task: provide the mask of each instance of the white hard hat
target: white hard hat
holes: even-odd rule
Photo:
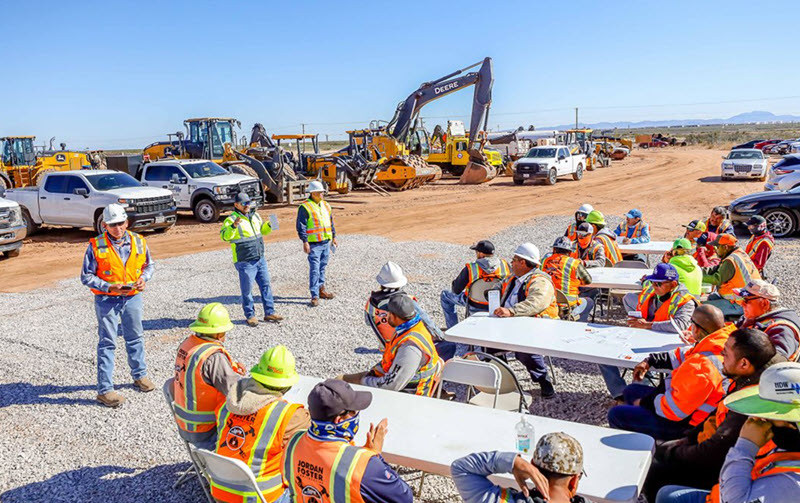
[[[592,210],[593,212],[593,208],[590,204],[586,203],[580,206],[577,211],[579,213],[583,213],[588,215]]]
[[[123,206],[115,203],[111,203],[105,208],[103,212],[103,222],[107,224],[114,224],[123,222],[129,218]]]
[[[313,180],[308,186],[306,190],[308,193],[321,192],[325,192],[326,190],[323,183],[317,180]]]
[[[406,285],[408,281],[400,266],[393,262],[390,261],[383,265],[379,273],[376,277],[378,284],[387,288],[401,288]]]
[[[537,246],[531,243],[523,243],[516,248],[514,255],[526,260],[534,263],[541,266],[540,258],[540,254],[539,250]]]

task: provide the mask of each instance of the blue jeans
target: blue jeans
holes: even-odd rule
[[[597,364],[601,374],[606,384],[608,390],[614,400],[623,396],[623,392],[627,385],[626,381],[622,376],[620,368],[610,365]]]
[[[613,407],[608,412],[609,425],[613,428],[642,433],[649,435],[658,440],[670,440],[682,437],[687,429],[686,423],[673,421],[662,417],[649,410],[639,406],[633,405],[634,401],[654,393],[654,388],[644,384],[634,383],[624,388],[623,397],[626,404]]]
[[[594,300],[590,298],[585,298],[581,297],[578,304],[573,307],[571,311],[573,315],[577,316],[579,322],[588,322],[593,310],[594,304]]]
[[[515,356],[520,363],[527,369],[533,382],[540,383],[543,381],[549,381],[548,374],[548,370],[543,355],[521,353],[516,351]]]
[[[705,503],[709,491],[682,486],[674,485],[667,485],[660,489],[656,498],[655,503]]]
[[[468,304],[465,293],[456,294],[449,290],[443,290],[440,295],[440,301],[446,323],[448,329],[459,323],[459,317],[455,307],[459,306],[464,307]],[[470,305],[469,314],[482,311]]]
[[[114,355],[117,337],[121,332],[125,342],[128,364],[131,371],[131,376],[135,381],[147,375],[147,368],[145,363],[142,318],[142,294],[137,294],[129,297],[100,295],[95,295],[95,308],[98,325],[97,368],[98,394],[104,394],[113,390]]]
[[[310,269],[309,274],[309,290],[312,298],[319,298],[320,287],[324,286],[325,282],[325,271],[329,258],[331,240],[321,242],[309,243],[310,251],[308,255],[308,260]]]
[[[274,314],[274,301],[272,293],[269,274],[265,257],[262,256],[260,260],[247,262],[235,262],[235,267],[238,272],[242,299],[242,305],[246,319],[255,317],[254,301],[252,293],[253,282],[257,282],[260,292],[265,316]]]

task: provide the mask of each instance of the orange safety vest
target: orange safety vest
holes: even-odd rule
[[[730,280],[718,287],[717,293],[724,298],[739,305],[743,304],[742,298],[737,295],[733,290],[745,287],[751,280],[762,279],[759,272],[747,254],[738,247],[721,262],[730,261],[735,268],[735,274]]]
[[[319,205],[309,198],[300,206],[306,209],[308,216],[306,229],[307,239],[309,243],[322,242],[332,239],[332,225],[331,208],[328,202],[323,199]]]
[[[757,253],[758,249],[762,246],[768,247],[769,251],[768,257],[774,248],[774,238],[770,235],[764,232],[764,234],[751,236],[747,244],[746,243],[745,251],[751,259]]]
[[[638,238],[642,237],[642,231],[645,225],[641,220],[634,225],[633,235],[628,236],[628,230],[631,228],[625,223],[620,223],[617,229],[620,231],[620,237],[628,237],[631,239]]]
[[[576,249],[570,253],[570,257],[581,260],[596,260],[598,254],[600,249],[602,249],[602,245],[594,240],[590,242],[590,246],[582,250],[579,246],[579,244],[576,240]]]
[[[649,281],[647,286],[639,295],[639,310],[643,319],[653,322],[659,322],[668,321],[683,306],[689,302],[696,302],[696,299],[691,294],[682,292],[677,287],[672,293],[668,301],[661,304],[654,314],[652,319],[648,319],[650,303],[656,296],[653,286]]]
[[[787,320],[766,318],[755,324],[754,327],[761,330],[769,335],[772,328],[782,326],[790,329],[798,343],[800,344],[800,328],[793,323]],[[798,350],[793,354],[788,357],[788,361],[797,361],[800,354],[800,345]]]
[[[96,275],[101,279],[111,284],[129,284],[138,280],[146,261],[146,240],[140,235],[126,230],[131,242],[130,255],[124,265],[116,249],[111,243],[106,233],[101,234],[90,240],[97,267]],[[139,290],[132,290],[124,292],[107,292],[91,289],[94,294],[99,295],[122,296],[132,296],[138,294]]]
[[[555,295],[553,294],[550,303],[547,308],[533,317],[556,319],[559,319],[559,310]],[[544,276],[552,283],[552,278],[544,272],[540,270],[536,270],[528,279],[522,287],[525,297],[527,298],[530,288],[534,280],[537,276]],[[512,275],[503,282],[501,288],[501,299],[505,299],[506,293],[515,277]]]
[[[564,235],[574,242],[577,241],[577,228],[578,224],[574,222],[573,223],[569,225]]]
[[[621,252],[616,242],[616,240],[605,234],[598,234],[593,238],[603,246],[607,262],[612,266],[623,259]]]
[[[783,451],[778,449],[774,442],[770,441],[760,449],[751,472],[751,479],[756,480],[760,478],[783,473],[795,473],[800,474],[800,453]],[[706,503],[720,503],[721,499],[720,495],[719,484],[716,484],[712,489],[706,499]]]
[[[277,399],[250,415],[237,415],[230,412],[224,401],[216,411],[216,419],[218,434],[216,445],[216,454],[240,460],[250,467],[255,477],[259,489],[268,502],[273,502],[281,496],[286,488],[281,475],[281,457],[283,450],[283,437],[290,418],[301,405],[289,403],[282,399]],[[247,503],[258,500],[257,494],[248,485],[238,485],[227,481],[223,483],[212,479],[210,483],[212,496],[218,501],[229,503]]]
[[[235,371],[240,368],[233,360],[231,356],[219,341],[211,341],[202,339],[192,334],[180,346],[176,357],[173,390],[175,415],[177,423],[182,430],[193,433],[201,433],[211,431],[216,427],[215,411],[219,405],[225,402],[225,395],[204,381],[202,374],[203,364],[210,356],[218,352],[223,353]]]
[[[413,390],[416,395],[431,396],[435,387],[439,380],[443,364],[433,343],[432,336],[421,320],[404,332],[397,335],[385,346],[381,363],[372,369],[376,375],[383,376],[390,370],[399,348],[405,343],[410,342],[420,349],[426,362],[416,372],[404,391],[409,391]]]
[[[485,271],[475,262],[465,264],[469,275],[467,284],[464,289],[465,294],[469,294],[470,288],[472,284],[479,280],[490,282],[498,281],[502,281],[511,274],[509,265],[505,260],[501,259],[499,268],[490,274]],[[484,299],[480,299],[468,297],[469,301],[478,305],[488,307],[488,301]]]
[[[579,286],[583,283],[578,277],[578,268],[582,265],[580,261],[563,254],[553,254],[544,260],[542,266],[543,271],[550,275],[555,288],[565,293],[566,295],[576,297],[579,295]],[[570,300],[570,305],[577,303],[577,298],[574,301]]]
[[[361,493],[361,482],[370,459],[378,454],[374,451],[342,441],[322,441],[311,438],[307,432],[298,432],[290,440],[284,453],[282,462],[284,483],[288,486],[291,502],[306,503],[364,503]]]
[[[673,421],[681,421],[689,417],[689,425],[695,426],[701,423],[713,413],[728,391],[732,381],[723,374],[722,349],[731,332],[737,328],[731,323],[709,335],[693,347],[676,349],[670,356],[674,369],[671,375],[667,377],[665,392],[656,396],[654,403],[656,413],[660,416]]]

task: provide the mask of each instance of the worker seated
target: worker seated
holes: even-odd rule
[[[551,432],[542,436],[537,443],[530,463],[517,452],[485,452],[475,453],[455,460],[451,466],[451,476],[460,496],[465,503],[492,503],[507,502],[554,503],[584,503],[585,499],[576,494],[580,480],[584,472],[583,467],[584,458],[582,446],[575,438],[562,432]],[[519,484],[519,489],[502,487],[493,483],[488,477],[499,473],[512,473]],[[526,483],[527,479],[534,483],[535,489],[529,489]]]
[[[781,307],[780,302],[780,292],[777,286],[761,280],[752,280],[744,288],[736,290],[736,294],[742,299],[743,315],[735,324],[740,328],[756,328],[765,332],[778,352],[791,361],[797,361],[800,350],[800,318],[794,310]]]
[[[617,235],[610,231],[606,226],[604,215],[600,212],[594,209],[587,217],[586,221],[593,226],[593,239],[603,246],[606,266],[612,266],[624,259],[623,258],[617,243]]]
[[[581,298],[579,287],[590,284],[592,279],[580,260],[570,257],[575,245],[566,236],[561,236],[554,242],[551,255],[544,259],[542,269],[550,276],[555,288],[566,296],[571,318],[583,322],[587,322],[595,302],[590,298]]]
[[[735,290],[745,287],[750,281],[762,279],[756,267],[746,252],[739,247],[737,240],[732,234],[718,234],[712,244],[721,260],[718,266],[704,269],[703,282],[716,286],[716,291],[709,296],[706,303],[711,303],[720,308],[727,317],[735,320],[743,314],[741,297],[736,295]]]
[[[715,234],[728,234],[732,236],[735,236],[734,228],[731,222],[727,217],[728,212],[726,206],[718,206],[713,208],[709,218],[704,222],[707,232]]]
[[[310,425],[310,416],[302,405],[287,402],[283,397],[298,380],[294,356],[285,346],[279,345],[267,350],[250,372],[251,377],[240,380],[229,392],[224,403],[216,409],[216,422],[218,433],[216,444],[217,454],[239,460],[248,465],[265,500],[269,503],[278,501],[288,503],[287,485],[282,479],[280,462],[283,452],[292,436],[298,432],[305,431]],[[258,495],[250,489],[237,485],[227,485],[224,481],[214,480],[210,485],[212,495],[218,502],[239,503],[246,501],[259,501]]]
[[[683,226],[686,230],[683,237],[689,240],[695,247],[694,251],[692,255],[701,267],[711,267],[719,264],[720,259],[716,255],[715,248],[708,243],[713,242],[716,237],[716,233],[708,233],[704,222],[699,220],[693,220],[688,224]],[[666,253],[663,262],[668,262],[672,256],[670,251]]]
[[[748,229],[751,234],[751,237],[745,247],[745,251],[751,259],[761,275],[764,276],[764,268],[772,253],[774,246],[774,238],[767,228],[766,220],[763,216],[757,215],[753,215],[746,223]]]
[[[642,212],[637,209],[632,209],[624,215],[625,221],[617,226],[614,231],[617,237],[617,241],[623,244],[631,244],[650,243],[649,225],[642,220]],[[629,260],[637,260],[642,262],[646,262],[646,257],[642,254],[625,254],[622,259]]]
[[[680,284],[684,286],[691,295],[698,296],[702,294],[702,281],[703,273],[696,259],[691,255],[692,249],[692,244],[687,238],[679,238],[673,242],[672,249],[665,254],[663,262],[668,263],[674,266],[678,272]]]
[[[563,235],[568,238],[572,241],[577,241],[577,229],[581,224],[585,222],[588,215],[592,210],[593,212],[593,207],[589,204],[582,204],[575,213],[575,221],[569,225],[567,229]]]
[[[572,252],[571,257],[580,260],[582,264],[585,268],[605,267],[606,261],[605,252],[602,244],[593,239],[593,229],[591,224],[585,222],[578,225],[576,232],[577,237],[575,250]]]

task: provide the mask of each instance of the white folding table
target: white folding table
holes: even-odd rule
[[[583,288],[598,288],[640,290],[642,285],[639,282],[642,276],[649,275],[651,271],[644,269],[596,267],[598,268],[588,268],[587,271],[592,278],[592,283]]]
[[[647,243],[631,244],[622,244],[618,237],[617,244],[622,254],[662,255],[672,249],[672,242],[666,241],[651,241]]]
[[[377,424],[383,417],[388,418],[388,430],[382,454],[389,462],[443,476],[450,476],[450,466],[454,460],[474,452],[489,451],[513,451],[515,447],[515,424],[520,420],[520,414],[379,389],[354,386],[358,390],[372,391],[373,397],[371,406],[361,413],[360,428],[355,441],[356,445],[364,445],[370,423]],[[586,476],[580,480],[579,493],[596,502],[634,502],[637,498],[650,465],[655,440],[646,435],[535,416],[526,415],[526,420],[534,426],[535,442],[544,434],[551,432],[564,432],[576,438],[583,447]],[[289,401],[306,404],[308,393],[321,379],[303,376],[284,397]],[[516,487],[512,474],[500,474],[492,477],[495,482],[506,487]]]

